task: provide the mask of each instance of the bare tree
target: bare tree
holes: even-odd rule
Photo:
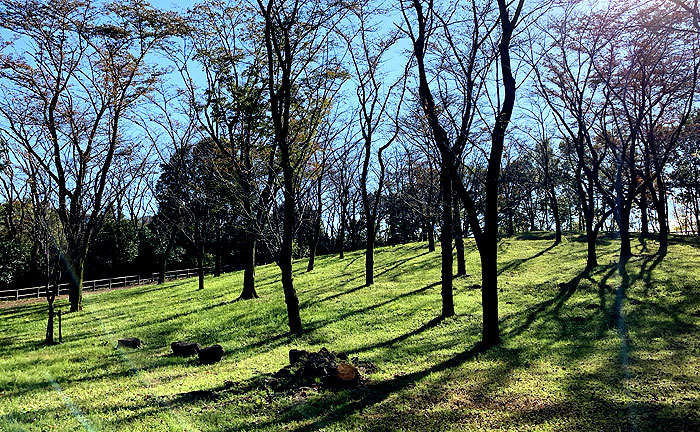
[[[452,196],[455,189],[466,207],[472,230],[478,237],[482,234],[474,201],[465,188],[460,173],[461,158],[466,146],[470,143],[473,125],[478,111],[476,103],[483,92],[485,81],[484,75],[489,69],[495,56],[484,49],[497,24],[491,18],[493,10],[489,5],[472,2],[467,15],[463,17],[457,12],[463,10],[456,3],[445,11],[437,11],[432,0],[424,4],[420,1],[412,1],[412,8],[416,13],[415,20],[408,17],[408,8],[402,8],[407,27],[405,31],[413,43],[413,52],[418,70],[419,88],[419,99],[441,157],[441,168],[440,179],[442,202],[442,221],[441,238],[442,260],[442,286],[443,316],[455,315],[452,290],[452,222],[453,213]],[[447,59],[448,66],[437,69],[436,75],[446,70],[451,82],[456,82],[460,97],[456,104],[459,108],[453,113],[447,106],[449,88],[438,87],[439,107],[436,103],[429,83],[426,56],[430,55],[428,39],[439,36],[441,31],[446,47],[439,59]],[[486,188],[495,185],[497,194],[498,174],[502,149],[497,142],[492,155],[498,159],[498,165],[488,178]],[[485,312],[486,329],[484,342],[492,339],[491,319]],[[512,33],[510,29],[505,35],[507,48]],[[485,219],[492,215],[497,230],[497,212]],[[492,288],[484,286],[483,293],[489,292]],[[498,211],[494,197],[492,209]],[[486,244],[477,239],[486,252]],[[489,274],[489,270],[482,269],[482,275]],[[437,84],[448,81],[437,78]],[[451,133],[442,124],[447,124]]]
[[[596,77],[603,85],[602,113],[596,128],[597,134],[608,149],[611,157],[610,169],[603,171],[607,178],[607,192],[604,196],[612,208],[621,239],[620,260],[624,262],[631,257],[630,215],[637,196],[648,191],[655,207],[659,224],[660,253],[665,255],[668,245],[668,224],[666,166],[673,149],[677,145],[681,131],[689,117],[694,103],[700,65],[697,54],[697,33],[679,30],[673,26],[681,19],[675,8],[666,9],[664,1],[647,5],[623,5],[610,9],[603,19],[598,18],[599,26],[598,34],[606,41],[605,54],[595,63]],[[598,186],[605,191],[606,184]]]
[[[368,287],[374,283],[374,249],[377,227],[377,214],[384,184],[385,165],[383,154],[398,136],[399,128],[395,128],[376,151],[378,168],[375,191],[370,193],[368,187],[373,148],[379,136],[383,133],[381,126],[389,120],[391,98],[397,97],[396,111],[400,113],[403,96],[401,83],[405,84],[405,74],[400,74],[399,79],[388,85],[384,82],[388,74],[382,70],[387,56],[399,36],[398,31],[393,31],[385,35],[379,34],[372,21],[382,18],[383,11],[380,6],[360,2],[352,10],[355,16],[352,26],[342,35],[348,47],[353,79],[357,81],[356,93],[359,110],[359,124],[363,145],[363,156],[360,183],[363,210],[366,226],[365,271],[365,283]]]
[[[644,187],[640,192],[640,202],[644,203],[640,209],[643,219],[647,216],[646,199],[648,191],[656,211],[659,228],[659,254],[666,254],[669,242],[668,179],[667,169],[671,157],[676,151],[684,129],[691,115],[696,97],[700,64],[700,41],[696,32],[677,31],[673,26],[684,17],[676,11],[650,5],[638,11],[635,16],[639,21],[639,26],[631,33],[635,48],[641,52],[634,77],[640,101],[645,101],[646,109],[640,126],[641,134]]]
[[[548,46],[532,50],[537,56],[530,59],[536,76],[538,93],[547,103],[556,120],[560,134],[563,138],[563,152],[574,173],[574,185],[582,207],[587,239],[587,268],[598,266],[596,251],[596,240],[599,232],[611,212],[611,207],[602,210],[599,205],[603,192],[598,188],[601,169],[607,155],[607,148],[598,145],[592,135],[593,129],[602,115],[602,106],[598,103],[602,93],[602,87],[597,79],[595,64],[597,57],[601,56],[606,42],[603,38],[595,36],[598,23],[595,19],[579,12],[572,6],[565,9],[559,18],[551,21],[537,30],[548,35]]]
[[[335,149],[329,161],[329,169],[328,176],[332,186],[332,192],[338,217],[336,238],[340,259],[344,259],[346,237],[346,233],[350,224],[349,219],[355,216],[351,211],[350,204],[359,199],[359,192],[356,187],[359,182],[360,153],[359,149],[351,135],[347,135],[343,143]]]
[[[553,114],[535,101],[530,100],[530,108],[523,108],[527,113],[523,121],[526,125],[531,122],[535,127],[519,127],[532,140],[533,146],[522,146],[522,150],[529,154],[532,160],[536,163],[541,174],[541,185],[546,195],[553,214],[555,229],[555,244],[559,244],[562,240],[562,224],[556,188],[560,177],[559,159],[553,146],[552,139],[554,135],[550,129],[552,123],[556,123],[552,118]]]
[[[509,6],[505,0],[498,0],[498,14],[495,20],[488,21],[491,10],[487,5],[479,8],[474,1],[471,6],[472,24],[470,29],[471,43],[466,54],[455,44],[449,34],[445,37],[452,49],[451,54],[466,80],[465,99],[461,113],[455,120],[457,134],[453,144],[440,119],[440,109],[436,104],[429,82],[425,59],[430,45],[427,40],[432,36],[437,20],[443,28],[448,28],[447,21],[436,15],[433,2],[429,1],[425,9],[422,1],[414,0],[412,6],[416,15],[414,20],[409,18],[407,8],[403,9],[408,34],[413,42],[413,50],[418,70],[420,100],[442,158],[442,165],[446,167],[441,184],[451,182],[466,209],[469,222],[481,257],[482,273],[482,297],[483,319],[482,344],[487,347],[500,343],[498,316],[497,261],[498,227],[498,184],[506,130],[510,121],[515,102],[516,85],[511,60],[511,42],[515,29],[522,17],[524,0]],[[484,46],[484,36],[490,35],[496,25],[500,28],[497,56],[500,64],[501,79],[497,88],[499,97],[495,107],[495,117],[491,132],[491,143],[483,189],[486,201],[483,229],[479,217],[474,199],[465,186],[461,176],[459,156],[466,145],[470,136],[475,95],[473,78],[478,76],[475,65],[487,63],[473,60]],[[451,264],[448,269],[443,260],[443,314],[448,316],[454,313],[451,286],[444,282],[451,277]],[[443,201],[451,214],[451,190],[446,194],[447,188],[443,187]],[[500,90],[504,92],[500,101]]]
[[[179,68],[182,72],[191,106],[202,131],[226,155],[233,173],[232,177],[243,212],[245,238],[243,250],[244,274],[243,288],[239,299],[251,299],[259,297],[255,288],[255,273],[257,246],[261,233],[265,230],[271,204],[277,189],[277,158],[279,149],[268,131],[271,125],[265,114],[270,105],[265,101],[267,89],[263,51],[244,36],[251,11],[238,5],[216,2],[204,2],[190,12],[190,20],[194,28],[185,43],[190,45],[190,52],[185,52]],[[203,69],[205,80],[203,88],[196,88],[187,63],[196,60]]]
[[[67,246],[65,261],[69,275],[71,312],[82,310],[82,287],[84,267],[91,239],[103,223],[106,209],[110,207],[143,169],[144,159],[138,156],[143,150],[137,140],[129,140],[124,132],[124,123],[129,121],[129,112],[142,101],[162,72],[148,63],[147,56],[175,31],[176,24],[170,18],[136,0],[111,3],[99,7],[79,1],[65,0],[48,3],[31,0],[23,1],[6,0],[0,3],[0,21],[4,28],[27,43],[22,51],[0,57],[5,102],[0,108],[5,133],[51,180],[55,186],[51,202],[56,206]],[[125,174],[117,182],[113,181],[115,170]]]
[[[290,333],[302,333],[298,299],[293,284],[292,261],[296,213],[296,200],[299,183],[300,168],[306,164],[311,154],[317,149],[315,140],[319,125],[332,106],[333,99],[345,77],[333,46],[334,29],[345,11],[341,4],[322,1],[300,1],[257,0],[257,4],[263,23],[264,46],[267,70],[265,77],[271,119],[274,132],[274,144],[279,150],[279,163],[282,173],[283,211],[281,240],[276,260],[282,274],[282,282],[287,308]]]

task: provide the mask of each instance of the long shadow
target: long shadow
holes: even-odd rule
[[[610,414],[604,424],[600,424],[600,419],[595,423],[588,423],[586,429],[572,428],[572,430],[606,430],[651,431],[655,430],[676,431],[695,431],[700,430],[700,416],[696,413],[678,412],[672,407],[668,407],[664,402],[636,404],[637,412],[645,418],[645,425],[640,427],[631,423],[629,419],[616,417],[622,412],[626,411],[627,407],[623,402],[589,396],[587,402],[590,405],[603,408]],[[561,419],[565,412],[583,419],[590,414],[582,410],[572,411],[572,402],[565,400],[552,405],[516,413],[510,420],[527,424],[529,429],[534,429],[538,426],[546,425]]]
[[[557,316],[560,310],[576,291],[581,281],[585,279],[593,281],[592,276],[601,272],[607,267],[611,267],[607,274],[609,275],[616,271],[612,265],[602,266],[595,269],[585,269],[573,278],[567,282],[560,284],[558,294],[550,299],[530,307],[523,311],[526,315],[525,320],[518,326],[513,327],[508,331],[504,332],[503,337],[510,338],[519,335],[526,331],[541,315],[548,315]],[[502,320],[502,324],[509,318],[514,318],[522,314],[518,313],[507,317],[506,320]]]
[[[527,232],[521,233],[514,236],[515,239],[522,240],[555,240],[555,232],[549,231],[529,231]]]
[[[425,331],[435,327],[445,320],[443,316],[438,316],[420,326],[419,328],[391,339],[371,345],[367,345],[355,350],[349,352],[355,354],[368,351],[373,349],[390,347],[411,337],[419,335]]]
[[[645,295],[648,295],[652,285],[651,277],[653,272],[659,264],[663,261],[664,257],[663,255],[656,255],[654,259],[650,262],[649,258],[645,259],[642,265],[640,270],[640,274],[639,278],[643,279],[645,284]]]
[[[539,252],[529,257],[521,259],[514,259],[497,271],[499,276],[506,271],[515,269],[524,263],[531,260],[539,257],[543,255],[554,248],[557,244],[551,244],[551,245]]]
[[[383,401],[396,392],[412,387],[418,382],[430,375],[443,372],[447,370],[456,368],[468,361],[475,359],[487,351],[478,343],[467,351],[460,353],[429,368],[408,374],[395,377],[391,379],[371,384],[359,394],[357,399],[338,407],[334,400],[328,401],[322,401],[319,411],[326,413],[320,418],[310,424],[296,428],[295,431],[300,432],[318,430],[366,409]],[[510,360],[505,367],[509,370],[517,366],[519,356],[516,351],[513,357],[517,360]],[[290,412],[283,421],[288,420],[295,420],[295,412]],[[510,359],[511,355],[502,356]],[[507,374],[500,374],[501,378]]]
[[[305,331],[311,332],[327,325],[341,321],[356,315],[365,313],[398,301],[404,298],[423,293],[431,288],[438,286],[441,283],[438,281],[420,288],[407,292],[401,294],[397,296],[381,302],[355,310],[350,311],[339,315],[335,318],[321,321],[313,321],[306,327]]]
[[[46,302],[44,298],[44,302],[36,302],[29,304],[15,306],[4,309],[0,309],[8,312],[3,312],[1,318],[3,322],[12,319],[16,319],[26,317],[49,310]]]
[[[607,246],[612,244],[610,237],[603,235],[599,234],[596,239],[596,246]],[[568,241],[572,241],[580,243],[587,243],[587,237],[585,233],[583,233],[578,235],[570,237]]]
[[[696,248],[700,248],[700,236],[673,235],[669,236],[669,245],[675,245],[679,244],[688,245]]]
[[[143,324],[150,327],[159,325],[168,322],[176,322],[188,316],[201,313],[232,304],[233,300],[229,301],[227,300],[190,310],[180,311],[174,313],[160,318],[156,320],[150,320]],[[65,335],[66,340],[73,341],[77,341],[95,337],[96,333],[89,331]],[[119,316],[110,316],[111,321]],[[130,314],[126,313],[122,315],[128,316]],[[0,352],[2,352],[1,347]]]
[[[318,304],[324,302],[331,300],[347,295],[357,292],[363,289],[368,287],[364,284],[355,287],[348,290],[337,293],[323,298],[308,302],[306,302],[300,307],[304,308]]]
[[[376,273],[375,272],[375,277],[383,275],[391,271],[396,269],[402,265],[406,263],[421,257],[429,254],[430,252],[426,251],[422,253],[409,258],[403,259],[404,260],[397,261],[390,266],[388,266],[381,271]]]
[[[344,268],[344,272],[346,272],[351,265],[355,263],[359,258],[360,260],[361,255],[358,255],[355,257],[347,263],[346,264]]]
[[[308,413],[319,412],[319,416],[313,423],[292,429],[299,432],[316,430],[329,426],[350,416],[385,401],[392,395],[404,390],[412,388],[420,381],[429,376],[456,368],[488,351],[478,343],[470,349],[455,355],[429,368],[407,374],[397,375],[387,380],[368,383],[365,387],[345,393],[329,393],[321,399],[307,401],[302,408],[289,410],[280,417],[276,416],[273,420],[252,425],[226,428],[227,431],[257,430],[278,427],[282,424],[307,419]],[[184,405],[194,403],[201,400],[208,401],[238,395],[265,388],[267,375],[263,374],[238,383],[228,382],[218,387],[166,396],[167,400],[166,404]],[[522,365],[519,350],[508,350],[499,346],[498,351],[508,351],[501,356],[508,361],[503,362],[504,373],[494,374],[496,380],[502,380],[508,376],[506,372]]]
[[[440,282],[436,282],[417,289],[410,291],[384,301],[358,309],[349,311],[339,315],[331,319],[324,320],[312,321],[304,325],[303,333],[307,334],[311,333],[328,325],[342,321],[350,317],[368,312],[395,302],[407,297],[420,294],[440,284]],[[293,336],[286,333],[263,339],[251,344],[229,351],[232,354],[243,352],[269,345],[272,347],[272,342],[278,342],[286,338],[288,342],[294,341]]]
[[[652,301],[645,301],[634,298],[632,300],[633,304],[643,306],[655,310],[657,315],[664,316],[673,320],[674,329],[681,333],[689,333],[695,330],[693,324],[686,321],[681,318],[678,310],[672,310],[657,303]],[[646,256],[640,267],[639,275],[635,277],[629,278],[628,285],[642,279],[644,283],[644,296],[648,298],[653,295],[650,291],[654,288],[652,279],[653,273],[657,266],[664,260],[665,255],[654,255]]]

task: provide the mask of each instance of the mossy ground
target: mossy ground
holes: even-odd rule
[[[658,258],[654,241],[635,242],[635,255],[624,268],[617,265],[618,242],[601,240],[598,268],[585,272],[585,243],[572,236],[557,247],[548,239],[507,238],[499,242],[501,345],[483,352],[475,348],[480,337],[481,319],[479,262],[473,242],[467,242],[467,276],[454,279],[457,316],[440,321],[439,250],[429,254],[425,243],[381,248],[376,251],[376,285],[364,288],[364,257],[361,251],[349,253],[343,261],[334,256],[319,257],[315,272],[305,274],[306,260],[295,263],[295,281],[306,331],[300,338],[286,335],[286,312],[276,265],[257,268],[259,300],[236,302],[242,282],[241,272],[206,280],[206,289],[200,292],[194,279],[138,288],[85,295],[82,313],[63,315],[63,345],[42,346],[47,311],[45,302],[0,309],[0,430],[200,431],[287,430],[369,431],[514,430],[700,430],[700,248],[697,241],[675,241],[666,257]],[[318,349],[324,346],[376,364],[379,369],[361,389],[336,392],[272,393],[265,389],[265,378],[286,364],[289,348]],[[221,364],[200,367],[196,360],[169,356],[169,343],[178,339],[221,344],[227,352]],[[137,351],[115,347],[118,337],[137,336],[146,344]],[[621,303],[622,319],[616,315],[616,302]],[[65,299],[57,303],[66,310]]]

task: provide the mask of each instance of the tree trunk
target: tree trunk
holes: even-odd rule
[[[457,197],[455,194],[453,197],[454,219],[453,223],[454,231],[455,243],[457,254],[457,276],[461,276],[466,275],[466,270],[465,255],[463,234],[462,221],[459,202]]]
[[[46,334],[45,338],[45,342],[47,345],[51,345],[55,343],[54,336],[54,317],[55,313],[54,306],[55,295],[52,293],[47,293],[48,311],[48,318]],[[47,290],[51,289],[47,284]]]
[[[314,226],[313,237],[311,242],[309,260],[307,268],[307,272],[311,272],[314,268],[316,251],[320,240],[321,231],[323,203],[322,198],[322,182],[323,170],[317,181],[316,197],[317,203],[317,213]]]
[[[668,251],[669,239],[669,228],[667,206],[667,201],[666,188],[660,173],[657,182],[658,201],[657,208],[657,216],[659,227],[659,249],[658,253],[661,255],[665,255]]]
[[[441,164],[440,179],[440,184],[442,191],[442,216],[441,239],[441,257],[442,261],[441,274],[442,317],[449,317],[455,314],[454,308],[453,289],[453,265],[452,242],[452,230],[453,226],[452,215],[453,208],[452,201],[452,185],[450,177],[450,173],[446,163]]]
[[[253,233],[248,233],[247,236],[243,251],[244,255],[244,273],[243,290],[239,297],[242,300],[254,299],[259,297],[255,288],[255,277],[256,255],[256,238]]]
[[[583,177],[584,173],[583,156],[582,151],[579,151],[579,156],[578,165],[575,174],[575,181],[576,187],[580,201],[579,214],[579,226],[582,222],[585,228],[587,243],[587,269],[592,269],[598,266],[596,247],[596,242],[598,230],[595,223],[595,201],[592,180],[587,173],[588,183],[584,184]]]
[[[374,239],[375,226],[374,219],[368,216],[367,221],[366,251],[365,254],[365,286],[371,286],[374,282],[374,253],[375,237]]]
[[[596,248],[596,244],[597,232],[593,226],[593,218],[591,215],[590,219],[587,215],[585,223],[586,227],[587,249],[587,262],[586,269],[592,269],[598,266]]]
[[[350,231],[350,241],[351,245],[350,246],[351,250],[356,250],[359,243],[358,238],[358,221],[354,218],[357,214],[357,202],[353,201],[352,215],[353,215],[349,225]]]
[[[165,281],[165,276],[167,269],[167,263],[174,246],[177,235],[177,227],[173,226],[170,234],[167,246],[162,259],[161,268],[159,273],[158,284],[163,284]]]
[[[482,310],[483,316],[482,341],[485,346],[493,346],[500,343],[500,337],[498,323],[497,273],[497,243],[488,241],[487,240],[480,254],[482,270]]]
[[[318,213],[317,217],[315,221],[314,228],[313,238],[311,242],[310,247],[309,261],[307,267],[307,272],[311,272],[314,268],[316,252],[320,238],[321,230],[321,208],[319,205]]]
[[[502,35],[498,47],[501,58],[501,69],[503,80],[504,100],[496,120],[491,136],[491,147],[484,187],[486,203],[484,217],[484,226],[481,251],[482,275],[482,293],[483,327],[482,344],[486,347],[497,345],[501,343],[499,326],[498,305],[498,284],[497,261],[498,239],[498,200],[500,169],[505,141],[505,133],[510,121],[515,102],[516,83],[511,71],[510,44],[513,32],[513,24],[510,20],[505,0],[498,0]]]
[[[562,239],[562,232],[561,219],[559,211],[559,206],[555,191],[553,187],[550,187],[550,198],[553,215],[555,223],[555,244],[561,243]]]
[[[288,318],[288,322],[290,333],[298,334],[302,332],[302,325],[299,310],[299,302],[293,284],[292,266],[280,266],[282,277],[282,282],[286,306],[287,306]]]
[[[222,248],[222,228],[220,223],[217,223],[216,253],[215,260],[214,277],[220,277],[221,273]]]
[[[197,241],[196,244],[197,266],[198,268],[198,288],[202,291],[204,288],[204,279],[203,256],[204,255],[203,248],[203,241]]]
[[[509,208],[507,211],[507,221],[508,221],[506,234],[508,235],[506,236],[513,236],[514,234],[514,214],[513,210]]]
[[[693,200],[694,204],[695,221],[696,229],[696,235],[700,235],[700,195],[696,190],[695,196]]]
[[[500,344],[500,335],[498,317],[498,287],[497,260],[498,238],[498,172],[491,166],[487,175],[485,188],[486,206],[483,235],[479,248],[482,268],[482,312],[483,316],[482,343],[486,348]],[[502,136],[500,141],[493,144],[502,150],[502,138]],[[490,165],[496,163],[496,159],[492,153]]]
[[[436,248],[435,243],[434,223],[431,215],[429,218],[428,216],[427,228],[428,244],[428,248],[429,252],[434,252]]]
[[[640,203],[641,223],[640,232],[643,238],[649,236],[648,207],[647,192],[646,187],[641,190]]]
[[[85,257],[80,257],[67,260],[66,265],[68,278],[69,294],[70,312],[75,312],[82,311],[83,307],[82,306],[83,282],[84,275]]]
[[[339,253],[339,258],[342,259],[344,258],[344,253],[345,233],[345,228],[344,230],[345,223],[345,219],[341,211],[341,217],[339,223],[338,241]]]
[[[306,271],[309,272],[313,271],[315,263],[316,247],[316,242],[312,241],[310,245],[309,260],[308,262]]]
[[[632,255],[631,248],[631,238],[629,228],[629,212],[622,210],[620,214],[619,220],[617,221],[619,230],[620,238],[620,262],[627,262]]]
[[[281,271],[283,291],[287,308],[290,333],[300,334],[302,331],[302,326],[299,308],[299,303],[295,289],[293,285],[293,270],[292,266],[293,250],[293,243],[295,216],[295,208],[293,178],[292,168],[289,159],[289,150],[284,142],[281,146],[281,158],[284,180],[283,228],[282,242],[278,260],[278,265]]]

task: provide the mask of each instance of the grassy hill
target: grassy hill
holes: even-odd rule
[[[166,284],[85,295],[83,313],[64,315],[62,346],[42,346],[47,304],[42,302],[0,309],[0,430],[198,431],[291,430],[363,431],[520,430],[700,430],[700,249],[697,244],[676,243],[663,260],[654,255],[655,243],[635,243],[635,258],[618,270],[616,241],[602,240],[598,269],[585,273],[585,243],[572,238],[553,248],[551,240],[506,238],[500,242],[500,310],[503,344],[484,353],[475,349],[481,326],[478,254],[468,242],[468,276],[455,279],[457,317],[436,321],[440,312],[439,251],[428,253],[426,243],[382,248],[376,252],[376,285],[363,288],[363,253],[349,253],[343,261],[333,256],[320,257],[315,272],[305,274],[305,260],[295,263],[295,277],[306,333],[300,337],[287,337],[285,308],[276,265],[257,269],[259,300],[235,302],[243,282],[241,272],[206,280],[206,290],[198,291],[195,278]],[[324,346],[373,363],[379,368],[365,385],[357,390],[273,392],[265,387],[266,378],[287,363],[290,348],[318,349]],[[169,356],[171,341],[195,340],[205,344],[220,343],[226,352],[222,363],[200,367],[196,360]],[[146,345],[134,351],[115,347],[118,337],[138,336]]]

